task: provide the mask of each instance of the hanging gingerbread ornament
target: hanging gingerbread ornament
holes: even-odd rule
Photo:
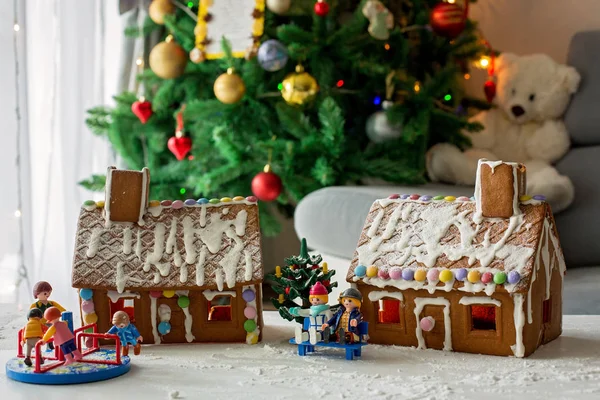
[[[191,149],[192,145],[192,139],[184,135],[184,131],[183,112],[185,108],[185,104],[178,113],[177,116],[177,126],[175,136],[171,137],[168,141],[167,146],[170,151],[174,154],[176,158],[180,161],[184,159]]]
[[[291,0],[266,0],[266,8],[275,14],[282,15],[284,14],[290,9],[291,5]]]
[[[138,117],[138,118],[142,124],[145,124],[153,114],[152,103],[146,100],[142,95],[139,99],[132,104],[131,109],[133,114]]]
[[[157,24],[164,25],[164,17],[167,15],[171,15],[175,13],[176,8],[171,0],[153,0],[149,7],[148,12],[149,17]]]
[[[235,73],[233,68],[228,68],[227,72],[221,75],[216,79],[213,87],[215,95],[220,102],[227,104],[234,104],[241,100],[245,93],[246,89],[244,82],[240,76],[236,73]]]
[[[282,87],[281,91],[283,99],[290,105],[303,105],[313,100],[316,96],[319,90],[318,84],[315,78],[304,70],[303,66],[299,64],[294,72],[287,75],[282,82]]]
[[[327,16],[330,10],[330,7],[328,3],[324,0],[319,0],[315,3],[314,8],[314,10],[315,14],[321,17],[323,17]]]
[[[455,38],[465,29],[468,13],[468,0],[465,0],[464,10],[460,5],[453,3],[441,2],[434,6],[430,15],[430,25],[433,31],[438,35],[451,39]]]
[[[150,67],[155,74],[161,78],[166,79],[173,79],[182,75],[187,64],[188,56],[183,48],[175,42],[173,36],[169,35],[163,42],[157,44],[151,51],[149,57],[149,61]]]

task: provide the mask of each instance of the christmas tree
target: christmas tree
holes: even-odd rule
[[[207,38],[197,21],[210,21],[209,0],[174,1],[154,0],[150,7],[150,17],[142,27],[129,27],[128,35],[146,35],[163,28],[167,40],[158,44],[139,64],[151,66],[138,75],[144,92],[115,95],[116,106],[91,108],[87,122],[94,132],[108,138],[129,169],[150,168],[153,174],[150,194],[153,199],[178,199],[246,195],[252,191],[260,200],[271,200],[286,215],[292,215],[295,204],[313,190],[332,185],[359,184],[368,177],[403,184],[417,184],[425,182],[425,151],[436,142],[450,142],[465,148],[469,143],[460,131],[480,128],[467,122],[464,109],[471,106],[479,107],[486,104],[463,96],[461,84],[471,62],[490,52],[467,14],[467,3],[457,4],[432,0],[391,1],[360,0],[266,0],[256,0],[255,16],[264,20],[264,28],[244,58],[233,53],[227,38]],[[269,203],[260,202],[262,234],[277,235],[279,227]],[[207,60],[202,49],[213,40],[222,42],[224,57]],[[91,190],[103,190],[104,176],[95,175],[81,183]]]
[[[310,288],[317,282],[321,282],[330,294],[333,287],[337,287],[337,282],[331,282],[331,277],[335,274],[335,270],[329,270],[325,261],[321,265],[322,259],[321,255],[309,256],[307,249],[306,239],[302,239],[300,253],[298,256],[293,256],[286,259],[284,268],[277,266],[274,274],[267,274],[267,281],[278,296],[279,297],[271,299],[273,304],[283,318],[290,321],[295,320],[302,325],[304,317],[295,316],[290,313],[289,308],[296,307],[309,308],[311,305],[309,301],[309,296]],[[301,301],[300,305],[296,301]]]

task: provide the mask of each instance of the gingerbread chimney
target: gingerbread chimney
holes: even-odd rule
[[[489,161],[485,159],[480,159],[478,165],[475,190],[476,212],[474,216],[474,221],[479,224],[483,218],[509,218],[521,214],[519,207],[519,197],[525,194],[526,186],[526,170],[524,164],[499,161]]]
[[[105,192],[105,203],[104,214],[107,227],[112,222],[132,222],[144,225],[143,216],[147,209],[150,177],[148,168],[144,168],[140,171],[119,170],[112,166],[107,169]]]

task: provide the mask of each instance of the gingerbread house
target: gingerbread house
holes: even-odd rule
[[[369,324],[370,342],[495,355],[525,357],[533,353],[540,345],[550,342],[562,333],[562,295],[563,279],[566,269],[552,213],[543,196],[523,196],[525,185],[525,167],[520,164],[497,161],[479,160],[474,197],[395,195],[374,202],[370,210],[347,277],[364,295],[362,311]]]
[[[71,285],[79,290],[83,323],[96,322],[100,331],[106,331],[112,326],[111,319],[115,311],[122,310],[129,312],[146,343],[225,342],[239,342],[256,343],[261,339],[262,323],[261,284],[263,277],[258,208],[255,197],[242,197],[177,201],[148,201],[149,173],[147,169],[140,171],[123,171],[110,167],[107,173],[105,202],[86,201],[83,206],[78,221]]]

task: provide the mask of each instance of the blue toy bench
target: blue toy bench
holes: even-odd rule
[[[298,345],[298,356],[305,356],[306,354],[315,352],[315,347],[321,347],[345,349],[345,356],[346,360],[352,360],[356,357],[360,357],[362,352],[362,347],[368,344],[363,338],[368,332],[368,322],[359,322],[358,328],[359,334],[359,341],[357,342],[345,344],[344,345],[334,342],[318,342],[313,345],[308,340],[297,344],[295,338],[291,338],[288,343]],[[309,319],[305,318],[303,325],[304,330],[308,330],[309,323]]]

